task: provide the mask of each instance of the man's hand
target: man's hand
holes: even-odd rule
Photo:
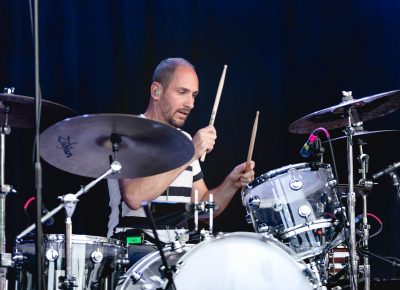
[[[234,185],[235,187],[240,188],[245,186],[254,180],[255,172],[254,173],[255,162],[251,161],[247,172],[245,172],[246,168],[246,162],[243,163],[236,166],[227,177]]]
[[[217,139],[216,131],[213,125],[210,125],[206,127],[201,129],[197,132],[193,138],[193,143],[195,151],[194,157],[195,159],[199,159],[204,153],[209,153],[213,148],[215,143],[216,137]]]

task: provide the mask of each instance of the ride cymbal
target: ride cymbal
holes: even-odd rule
[[[97,178],[110,168],[110,163],[113,159],[113,142],[118,147],[118,151],[115,155],[117,160],[121,163],[122,169],[120,173],[110,175],[106,178],[133,178],[154,175],[174,169],[188,162],[194,154],[193,144],[189,138],[176,128],[162,123],[132,115],[114,114],[99,114],[78,116],[64,120],[50,127],[41,134],[40,152],[43,159],[52,165],[62,170],[78,175]]]
[[[323,127],[326,129],[334,129],[347,126],[348,124],[348,119],[347,112],[350,108],[352,112],[352,123],[369,120],[382,117],[400,109],[400,90],[396,90],[366,97],[359,99],[353,99],[325,109],[312,113],[301,118],[292,123],[289,127],[289,132],[300,134],[308,134],[318,127]]]

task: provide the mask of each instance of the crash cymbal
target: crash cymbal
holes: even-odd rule
[[[35,126],[35,98],[7,93],[0,93],[0,124],[3,125],[5,121],[5,112],[7,107],[9,108],[8,123],[12,128],[30,128]],[[74,110],[59,104],[50,101],[42,100],[41,128],[47,128],[48,126],[53,124],[68,117],[74,116],[78,115]]]
[[[381,130],[373,131],[361,130],[359,131],[355,131],[353,138],[359,138],[377,136],[383,134],[393,133],[398,134],[400,133],[400,130]],[[347,140],[347,136],[340,136],[342,137],[332,138],[331,141]],[[325,143],[329,141],[327,141],[322,142]],[[366,140],[368,140],[367,138]]]
[[[301,134],[306,134],[311,133],[316,127],[323,127],[328,130],[347,126],[348,124],[347,111],[350,107],[352,111],[352,123],[374,119],[387,115],[399,109],[400,109],[400,90],[396,90],[366,97],[359,99],[354,99],[349,101],[345,101],[337,105],[312,113],[301,118],[292,123],[289,127],[289,132]]]
[[[42,158],[52,165],[62,170],[78,175],[97,178],[109,169],[112,152],[111,136],[115,141],[120,138],[119,151],[116,158],[122,165],[122,171],[106,178],[133,178],[154,175],[174,169],[188,162],[194,154],[194,148],[190,139],[177,129],[168,125],[133,115],[113,114],[98,114],[78,116],[64,120],[50,127],[41,134],[40,150]]]

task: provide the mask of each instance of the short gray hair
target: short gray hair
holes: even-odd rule
[[[162,60],[153,73],[152,82],[158,82],[165,88],[167,88],[175,71],[178,66],[183,65],[189,66],[195,70],[195,67],[188,61],[182,58],[168,58],[163,60]]]

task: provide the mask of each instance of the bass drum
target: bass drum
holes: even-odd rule
[[[117,286],[116,290],[131,289],[163,289],[166,284],[164,278],[162,267],[162,263],[160,255],[158,251],[156,251],[145,256],[132,266],[124,275],[120,277],[120,281]],[[174,268],[177,264],[178,260],[194,246],[190,244],[180,245],[174,247],[168,246],[163,249],[163,252],[167,262],[168,266]]]
[[[296,254],[287,247],[274,239],[260,234],[243,232],[227,234],[204,241],[190,249],[183,250],[180,254],[170,250],[165,251],[169,265],[174,271],[174,283],[177,290],[239,290],[250,289],[254,290],[263,289],[291,289],[295,290],[308,289],[313,289],[316,281],[305,265]],[[119,289],[166,289],[167,281],[161,273],[161,260],[158,253],[151,253],[136,264],[127,273],[125,280]]]

